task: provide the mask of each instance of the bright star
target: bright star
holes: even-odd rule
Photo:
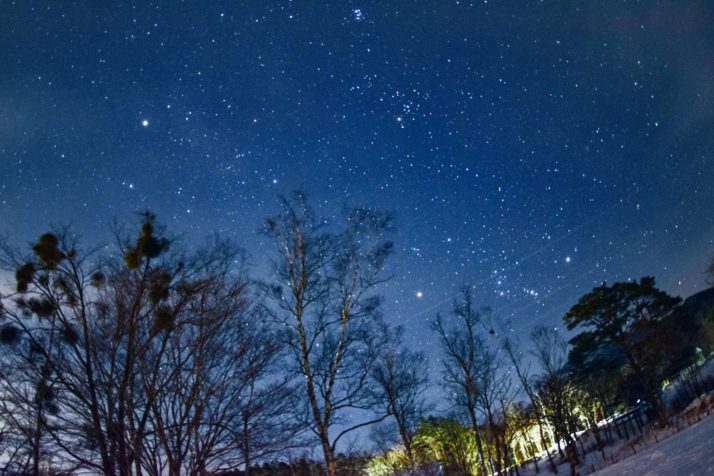
[[[148,127],[149,125],[149,121],[147,119],[143,119],[141,123],[143,127]]]
[[[416,297],[419,299],[421,299],[423,296],[423,292],[421,291],[417,291],[416,293]]]

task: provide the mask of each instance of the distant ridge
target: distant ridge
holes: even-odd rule
[[[683,302],[683,306],[684,310],[688,316],[693,317],[699,316],[706,313],[714,308],[714,287],[712,287],[692,295]]]

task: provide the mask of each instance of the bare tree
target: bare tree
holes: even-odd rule
[[[426,412],[426,403],[422,397],[428,386],[428,371],[426,358],[424,353],[411,350],[402,344],[403,328],[390,329],[385,328],[383,332],[388,338],[380,359],[375,365],[372,371],[372,377],[375,382],[375,395],[376,403],[390,415],[396,429],[398,439],[404,447],[410,469],[415,468],[415,457],[412,445],[412,439],[419,420]]]
[[[169,242],[155,226],[153,216],[146,213],[137,239],[120,239],[120,259],[105,259],[80,251],[67,231],[44,234],[27,256],[5,248],[3,263],[16,271],[17,293],[3,299],[0,339],[9,351],[2,355],[6,362],[22,363],[0,376],[4,425],[12,431],[14,448],[7,447],[5,457],[17,468],[38,475],[41,465],[53,463],[64,470],[82,468],[108,475],[159,474],[202,474],[212,470],[237,467],[294,443],[295,425],[286,425],[291,386],[275,367],[281,355],[280,342],[257,313],[237,249],[217,239],[192,255],[169,251]]]
[[[474,306],[472,292],[467,288],[463,288],[460,300],[454,302],[453,315],[456,321],[455,325],[447,327],[442,316],[438,314],[434,324],[434,328],[440,338],[441,347],[444,354],[444,378],[446,383],[452,391],[451,396],[454,405],[467,415],[471,428],[474,433],[479,459],[479,466],[482,474],[488,474],[484,452],[484,445],[478,423],[479,399],[482,392],[483,370],[483,363],[486,347],[484,341],[479,335],[479,326],[484,315],[489,310],[483,309],[479,310]]]
[[[99,270],[90,261],[91,253],[78,252],[75,241],[67,230],[61,229],[53,233],[44,233],[33,246],[30,254],[18,252],[8,246],[3,247],[2,267],[15,270],[16,293],[6,297],[2,317],[6,322],[4,331],[22,343],[13,348],[10,354],[25,362],[28,379],[8,381],[7,390],[16,395],[32,393],[33,397],[15,401],[24,414],[33,414],[35,418],[32,433],[24,432],[31,439],[32,457],[31,474],[38,474],[43,453],[42,442],[50,440],[64,453],[74,457],[78,464],[108,472],[112,469],[105,440],[101,437],[95,440],[91,451],[85,451],[79,441],[83,436],[67,431],[66,421],[74,423],[74,428],[85,428],[78,418],[79,408],[86,410],[81,416],[100,425],[100,388],[94,378],[97,366],[88,343],[92,337],[89,325],[93,314],[90,286]],[[22,428],[22,424],[15,419],[16,430]],[[101,453],[100,464],[92,456]],[[65,405],[68,399],[72,399],[72,405]],[[87,378],[78,379],[79,373]],[[78,402],[73,396],[81,396]]]
[[[496,473],[500,474],[507,462],[509,451],[506,439],[506,414],[512,403],[515,395],[510,376],[503,370],[503,363],[496,351],[484,346],[481,353],[480,362],[481,368],[479,373],[480,377],[480,383],[477,387],[477,407],[484,416],[494,453],[492,459]]]
[[[380,335],[372,331],[378,318],[379,298],[372,293],[383,280],[383,265],[393,246],[384,237],[391,225],[390,215],[365,209],[352,209],[345,214],[343,228],[337,232],[327,233],[322,226],[324,221],[315,217],[302,194],[297,193],[293,200],[282,199],[282,214],[267,220],[265,230],[275,243],[278,256],[274,264],[275,281],[266,287],[273,302],[272,312],[283,328],[284,342],[292,349],[297,373],[304,379],[305,399],[304,422],[319,440],[330,476],[335,476],[335,447],[342,437],[352,431],[384,419],[387,415],[378,415],[344,428],[334,437],[331,431],[345,409],[369,410],[369,373],[378,355]]]
[[[32,329],[32,336],[24,335],[18,328],[11,324],[4,324],[0,331],[0,341],[3,345],[2,366],[0,373],[0,418],[2,426],[0,437],[1,450],[4,457],[2,473],[15,472],[37,475],[41,466],[50,462],[56,448],[45,428],[47,419],[58,412],[51,375],[47,372],[48,366],[46,360],[48,356],[37,347],[41,343],[47,344],[44,329]],[[46,346],[43,350],[53,354]]]
[[[554,428],[557,439],[564,439],[566,446],[566,455],[570,463],[570,471],[572,476],[576,474],[575,469],[579,462],[576,444],[574,435],[578,428],[578,419],[576,413],[577,391],[565,369],[567,358],[567,344],[563,338],[557,330],[540,326],[536,326],[531,335],[534,346],[533,354],[542,369],[537,384],[537,394],[544,416]]]
[[[257,307],[249,302],[255,298],[249,294],[246,273],[241,269],[242,254],[229,243],[214,240],[193,259],[186,262],[187,269],[194,270],[176,285],[188,295],[188,301],[174,317],[172,326],[167,331],[170,336],[160,360],[159,371],[162,384],[157,388],[150,418],[154,436],[161,450],[159,454],[167,461],[167,474],[202,474],[209,470],[234,468],[242,464],[249,468],[251,463],[293,444],[292,440],[298,431],[289,422],[289,399],[292,388],[277,369],[282,352],[280,344]],[[147,386],[146,393],[153,391]]]
[[[502,340],[502,346],[507,357],[510,361],[512,365],[522,389],[528,398],[538,429],[541,442],[547,443],[546,432],[543,427],[546,422],[540,400],[537,396],[529,363],[522,358],[522,354],[517,348],[514,340],[507,336]],[[557,467],[549,450],[546,450],[546,452],[550,467],[553,473],[557,474]],[[536,458],[535,463],[536,472],[539,472],[538,465]]]

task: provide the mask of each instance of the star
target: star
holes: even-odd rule
[[[423,292],[421,291],[417,291],[416,293],[416,297],[417,299],[421,299],[423,296]]]
[[[150,123],[149,123],[148,119],[143,119],[141,123],[142,126],[146,128],[147,127],[148,127]]]

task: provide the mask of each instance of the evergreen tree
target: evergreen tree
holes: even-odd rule
[[[569,341],[581,351],[597,352],[602,346],[614,345],[624,354],[630,370],[641,387],[646,397],[656,410],[660,424],[666,424],[667,418],[659,387],[666,366],[667,354],[662,352],[662,344],[671,336],[662,321],[677,310],[682,299],[673,297],[656,287],[654,277],[644,277],[637,281],[619,282],[609,286],[605,284],[597,287],[582,297],[564,316],[564,320],[569,330],[580,328],[585,329]]]

